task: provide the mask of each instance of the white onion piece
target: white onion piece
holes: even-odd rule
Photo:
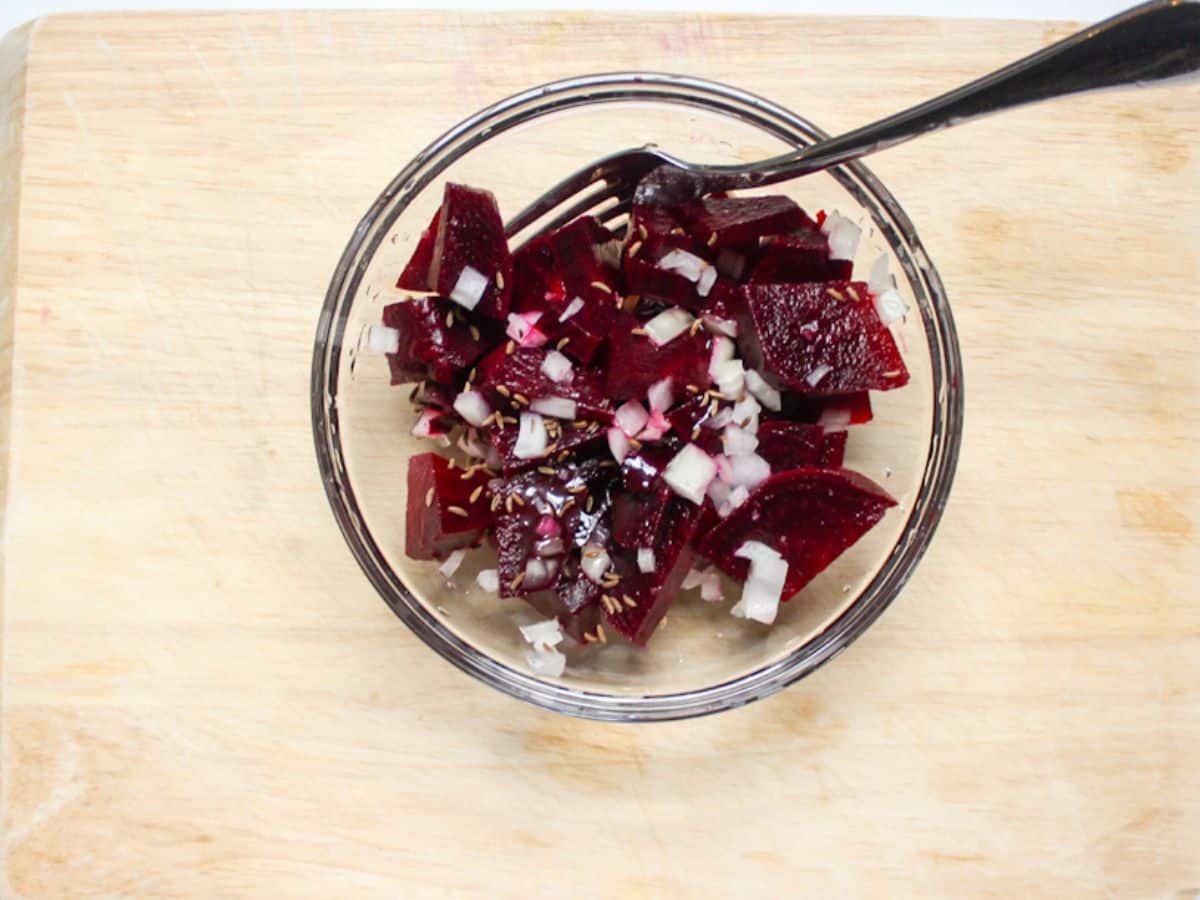
[[[433,438],[444,437],[445,433],[433,424],[442,415],[438,410],[427,408],[421,412],[411,431],[412,436],[423,438]]]
[[[680,585],[680,590],[690,590],[701,586],[704,573],[701,569],[691,568],[685,575]]]
[[[754,453],[757,448],[759,441],[753,433],[734,424],[730,424],[725,427],[723,439],[725,452],[727,456],[735,456]]]
[[[560,323],[564,322],[574,316],[584,308],[584,301],[579,297],[574,297],[568,304],[558,318]]]
[[[731,473],[730,484],[735,487],[742,487],[752,489],[770,477],[771,472],[769,463],[756,453],[749,453],[728,457]]]
[[[824,379],[826,375],[833,370],[832,366],[825,364],[819,364],[805,376],[805,380],[810,386],[815,387]]]
[[[653,343],[659,346],[663,346],[689,329],[694,321],[694,317],[686,311],[678,307],[672,307],[662,312],[643,324],[643,328],[647,333]]]
[[[542,316],[542,312],[529,312],[525,313],[510,313],[507,318],[506,335],[523,347],[538,347],[546,343],[548,339],[547,335],[536,327]]]
[[[527,661],[534,674],[556,677],[561,676],[565,670],[566,656],[554,648],[565,639],[557,619],[550,619],[519,628],[523,637],[533,648],[525,654]]]
[[[519,430],[517,440],[512,451],[516,457],[522,459],[530,459],[539,457],[544,455],[548,446],[548,437],[542,416],[533,412],[522,412],[519,418]]]
[[[453,576],[460,566],[465,556],[465,550],[459,549],[450,553],[445,560],[439,567],[439,572],[447,578]]]
[[[854,260],[863,230],[849,219],[835,211],[829,214],[820,230],[828,237],[830,252],[830,258],[837,260]]]
[[[750,492],[746,486],[742,485],[738,485],[729,492],[728,501],[728,508],[730,512],[740,506],[749,499]]]
[[[731,359],[719,363],[711,373],[718,390],[728,398],[732,400],[740,399],[745,392],[745,369],[741,360]]]
[[[724,336],[715,336],[712,341],[708,371],[710,376],[715,379],[718,366],[735,358],[736,347],[732,340]]]
[[[749,573],[744,585],[741,599],[731,610],[731,614],[737,617],[751,619],[768,625],[774,623],[789,567],[780,554],[770,547],[758,541],[747,541],[736,551],[735,556],[750,560]]]
[[[371,325],[368,330],[366,345],[370,352],[380,354],[393,354],[399,351],[400,334],[399,330],[383,325]]]
[[[479,572],[476,578],[476,582],[480,588],[489,593],[497,593],[499,589],[499,577],[497,569],[484,569]]]
[[[701,258],[687,251],[679,249],[673,249],[663,256],[656,265],[660,269],[674,272],[694,283],[700,279],[705,268],[709,267],[708,263]]]
[[[637,563],[639,570],[643,573],[653,573],[655,570],[655,555],[653,549],[644,547],[637,550]]]
[[[550,350],[543,361],[541,371],[553,382],[557,384],[564,384],[569,383],[573,380],[574,370],[570,359],[557,350]]]
[[[641,404],[634,400],[629,400],[616,409],[614,416],[614,423],[629,437],[636,437],[644,428],[649,418],[649,414]]]
[[[539,676],[559,677],[564,673],[566,664],[566,655],[555,649],[546,650],[539,648],[525,651],[526,660],[532,673]]]
[[[759,416],[761,412],[761,406],[752,395],[747,395],[735,403],[733,407],[729,410],[730,414],[729,418],[725,424],[731,421],[735,424],[753,433],[757,433],[759,426]]]
[[[557,646],[564,638],[558,619],[551,618],[543,621],[520,627],[521,635],[529,644],[548,648]]]
[[[711,333],[723,335],[733,338],[737,338],[738,333],[737,321],[722,318],[708,314],[706,314],[702,317],[705,328]]]
[[[668,376],[653,384],[648,391],[648,400],[651,411],[666,411],[673,405],[673,391],[672,378]]]
[[[556,396],[535,399],[530,405],[530,409],[534,412],[542,415],[565,420],[571,420],[576,417],[577,409],[577,404],[575,400]]]
[[[702,573],[700,582],[701,594],[701,599],[706,602],[713,603],[721,602],[725,599],[720,575],[717,570],[712,569]]]
[[[764,407],[773,411],[780,411],[782,407],[782,393],[770,385],[757,370],[748,370],[745,375],[745,382],[747,390]]]
[[[659,440],[672,428],[670,423],[661,410],[654,410],[650,415],[646,425],[638,435],[639,440],[646,441],[654,441]]]
[[[730,422],[734,421],[734,408],[725,406],[721,408],[715,416],[711,416],[704,422],[704,426],[718,430],[727,426]],[[757,420],[755,420],[755,424],[752,430],[757,431]]]
[[[701,297],[707,297],[716,281],[718,273],[716,269],[711,265],[707,265],[702,271],[697,282],[697,294]]]
[[[607,440],[610,450],[614,459],[619,463],[623,461],[632,449],[629,436],[619,427],[612,427],[606,430]]]
[[[581,569],[588,578],[595,583],[599,583],[611,565],[611,559],[607,551],[601,545],[590,544],[583,546],[581,558]]]
[[[710,456],[694,444],[688,443],[671,460],[664,470],[663,477],[668,486],[677,494],[698,505],[703,503],[706,489],[716,475],[716,464]]]
[[[874,296],[896,287],[890,274],[887,254],[881,254],[872,265],[868,281],[868,289]]]
[[[550,558],[545,559],[534,556],[529,558],[526,562],[524,573],[525,577],[522,583],[522,587],[527,590],[537,590],[547,586],[552,582],[558,571],[559,560]]]
[[[488,286],[489,281],[482,273],[470,266],[465,266],[459,276],[450,294],[450,299],[468,310],[473,310],[477,306]]]
[[[718,254],[716,262],[716,267],[720,273],[736,280],[741,278],[745,270],[746,260],[745,255],[729,248],[722,248]]]
[[[827,432],[841,432],[847,430],[851,422],[851,411],[848,405],[841,404],[832,406],[826,406],[822,411],[817,423]]]
[[[908,312],[907,304],[901,295],[894,289],[889,288],[874,297],[874,306],[881,322],[886,326],[903,318]]]
[[[465,421],[474,426],[483,427],[492,415],[493,411],[483,394],[474,390],[469,390],[458,394],[453,403],[453,408]]]
[[[565,545],[563,539],[557,536],[543,538],[535,544],[535,550],[539,557],[553,557],[562,555],[565,551]]]

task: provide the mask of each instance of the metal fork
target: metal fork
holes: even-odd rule
[[[509,238],[537,223],[536,234],[553,230],[590,211],[606,223],[628,212],[634,203],[678,203],[714,191],[764,186],[831,167],[926,134],[1020,105],[1105,88],[1144,84],[1189,75],[1200,69],[1200,2],[1196,0],[1155,0],[1135,7],[954,90],[876,122],[787,154],[740,166],[711,166],[688,162],[652,146],[624,150],[598,160],[552,187],[505,225]]]

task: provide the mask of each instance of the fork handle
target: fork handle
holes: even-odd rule
[[[1200,68],[1200,3],[1195,0],[1155,0],[1132,8],[994,72],[947,93],[866,126],[800,150],[744,167],[713,167],[709,171],[721,181],[737,180],[740,186],[770,184],[842,163],[941,129],[952,127],[988,114],[1034,102],[1098,89],[1144,84],[1196,73]]]

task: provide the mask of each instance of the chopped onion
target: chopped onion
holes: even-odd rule
[[[735,556],[750,560],[749,573],[744,585],[741,599],[731,610],[732,615],[757,621],[768,625],[774,622],[789,568],[781,555],[772,548],[758,541],[747,541],[736,551]]]
[[[513,449],[514,456],[521,459],[530,459],[539,457],[545,454],[548,444],[548,437],[542,416],[533,412],[522,412],[519,418],[519,433]]]
[[[479,303],[488,286],[489,281],[482,273],[470,266],[465,266],[461,272],[450,294],[450,299],[468,310],[473,310]]]
[[[673,405],[673,391],[672,378],[667,376],[651,386],[648,392],[648,398],[651,411],[666,411]]]
[[[745,367],[740,359],[730,359],[719,363],[711,373],[718,390],[728,398],[732,400],[740,399],[745,392]]]
[[[700,584],[702,601],[712,603],[721,602],[725,599],[720,574],[717,570],[711,569],[702,573]]]
[[[637,549],[637,563],[639,570],[643,573],[653,573],[655,570],[655,555],[653,549],[643,547]]]
[[[782,407],[782,393],[770,385],[757,370],[748,370],[745,374],[745,382],[747,390],[764,407],[773,411],[780,411]]]
[[[881,254],[874,262],[870,271],[868,286],[869,291],[874,295],[878,295],[895,287],[894,282],[890,274],[887,254]]]
[[[810,386],[815,387],[833,370],[833,367],[827,364],[821,364],[817,366],[806,375],[805,380]]]
[[[615,460],[619,463],[623,461],[632,449],[629,436],[619,427],[614,427],[607,429],[607,439],[610,450]]]
[[[411,431],[412,436],[426,438],[435,438],[445,436],[446,432],[434,424],[443,414],[437,410],[428,408],[421,412]]]
[[[450,553],[439,568],[439,572],[448,578],[454,575],[462,563],[465,556],[465,550],[461,549],[457,549]]]
[[[702,582],[704,571],[691,567],[685,575],[680,585],[680,590],[690,590],[700,586]]]
[[[735,456],[754,453],[757,448],[759,441],[753,433],[734,424],[728,424],[724,431],[724,445],[725,453],[730,456]]]
[[[521,635],[529,644],[548,648],[557,646],[564,638],[558,619],[551,618],[543,621],[520,627]]]
[[[536,327],[543,314],[539,312],[528,312],[524,313],[510,313],[507,318],[506,335],[523,347],[538,347],[546,343],[548,339],[547,335]]]
[[[476,582],[480,588],[489,593],[497,593],[499,589],[499,578],[497,569],[484,569],[479,572],[476,578]]]
[[[664,255],[657,263],[657,268],[674,272],[694,283],[700,279],[705,268],[710,266],[705,260],[687,251],[679,249],[673,249]]]
[[[711,416],[703,423],[705,427],[709,427],[716,430],[722,429],[734,420],[734,408],[726,406],[721,408],[715,416]],[[753,430],[757,431],[757,420],[755,420],[755,426]]]
[[[491,417],[493,412],[491,407],[482,393],[474,390],[469,390],[461,393],[454,399],[453,408],[465,421],[474,426],[483,427]]]
[[[716,475],[716,464],[710,456],[694,444],[688,443],[670,461],[664,471],[663,477],[668,486],[677,494],[699,506],[703,503],[706,489]]]
[[[577,404],[575,400],[557,396],[534,399],[530,405],[531,410],[542,415],[565,420],[571,420],[576,417],[577,409]]]
[[[746,255],[729,248],[722,248],[718,254],[716,262],[716,267],[720,273],[736,280],[741,278],[746,264]]]
[[[894,289],[889,288],[874,297],[874,306],[880,320],[885,326],[890,325],[894,322],[903,318],[908,312],[907,304],[900,294]]]
[[[740,506],[749,499],[750,491],[745,485],[738,485],[731,490],[728,497],[728,507],[730,512]]]
[[[751,395],[747,395],[740,400],[729,410],[730,416],[723,425],[731,421],[741,427],[756,434],[759,428],[759,416],[761,412],[761,407],[757,400]]]
[[[579,297],[574,297],[559,315],[559,322],[562,323],[574,316],[584,308],[584,301]]]
[[[566,384],[572,381],[574,373],[573,366],[570,359],[557,350],[550,350],[543,361],[541,371],[553,382],[557,384]]]
[[[653,441],[660,440],[671,428],[671,424],[662,411],[658,410],[654,410],[650,415],[647,424],[637,436],[639,440],[646,441]]]
[[[837,260],[854,260],[863,230],[849,219],[835,211],[829,214],[822,226],[821,230],[828,238],[830,250],[830,258]]]
[[[629,437],[636,437],[645,426],[649,418],[649,414],[641,404],[634,400],[629,400],[616,409],[614,416],[614,423]]]
[[[544,621],[521,627],[520,631],[525,640],[530,644],[532,649],[526,653],[526,659],[535,674],[556,677],[561,676],[565,670],[566,656],[554,648],[565,639],[557,619],[549,619]]]
[[[752,489],[770,477],[771,472],[769,463],[756,453],[750,453],[728,457],[731,473],[730,484],[735,487],[742,487]]]
[[[736,338],[738,333],[737,321],[721,318],[710,314],[706,314],[702,317],[705,328],[711,333],[724,335],[732,338]]]
[[[734,342],[726,336],[715,336],[712,341],[708,371],[711,377],[715,379],[718,366],[723,363],[734,359],[736,350]]]
[[[678,307],[672,307],[662,312],[643,324],[643,328],[654,343],[658,346],[663,346],[689,329],[694,321],[694,317],[686,311]]]
[[[843,403],[835,405],[826,406],[822,411],[817,423],[827,432],[839,432],[846,431],[851,423],[852,412],[848,404]]]
[[[697,282],[697,294],[701,297],[707,297],[716,281],[718,273],[716,269],[710,265],[706,265],[702,271]]]
[[[381,354],[395,354],[399,349],[400,333],[397,329],[382,325],[371,325],[367,334],[367,347],[370,352]]]
[[[535,550],[539,557],[553,557],[562,555],[565,551],[565,545],[563,539],[559,536],[542,538],[535,545]]]
[[[538,648],[526,651],[526,660],[533,674],[542,676],[559,677],[564,673],[566,664],[566,656],[556,649],[546,650]]]
[[[581,567],[586,577],[598,584],[611,565],[611,559],[607,551],[603,546],[595,544],[587,544],[582,548],[581,561]]]
[[[527,559],[524,571],[525,577],[522,583],[522,587],[527,590],[535,590],[548,586],[558,572],[558,561],[554,559],[543,559],[535,556]]]

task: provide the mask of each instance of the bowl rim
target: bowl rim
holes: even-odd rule
[[[490,105],[442,134],[402,168],[358,222],[334,271],[318,319],[311,372],[310,412],[319,471],[335,518],[349,548],[373,586],[397,616],[431,648],[462,671],[511,696],[555,712],[604,721],[664,721],[701,716],[736,708],[780,691],[824,665],[860,636],[895,599],[927,548],[941,518],[951,488],[960,448],[963,414],[962,366],[955,326],[942,280],[924,250],[910,219],[887,188],[858,160],[828,170],[867,212],[896,255],[921,310],[930,354],[933,404],[929,451],[917,496],[901,534],[874,578],[843,611],[804,643],[777,660],[732,679],[692,690],[655,694],[618,694],[583,690],[520,672],[479,651],[440,622],[407,588],[378,548],[360,511],[343,459],[336,398],[346,320],[366,268],[399,215],[425,186],[469,150],[501,132],[549,114],[596,103],[659,101],[728,114],[798,147],[829,136],[803,117],[762,97],[725,84],[696,77],[653,72],[631,71],[578,76],[533,87]]]

